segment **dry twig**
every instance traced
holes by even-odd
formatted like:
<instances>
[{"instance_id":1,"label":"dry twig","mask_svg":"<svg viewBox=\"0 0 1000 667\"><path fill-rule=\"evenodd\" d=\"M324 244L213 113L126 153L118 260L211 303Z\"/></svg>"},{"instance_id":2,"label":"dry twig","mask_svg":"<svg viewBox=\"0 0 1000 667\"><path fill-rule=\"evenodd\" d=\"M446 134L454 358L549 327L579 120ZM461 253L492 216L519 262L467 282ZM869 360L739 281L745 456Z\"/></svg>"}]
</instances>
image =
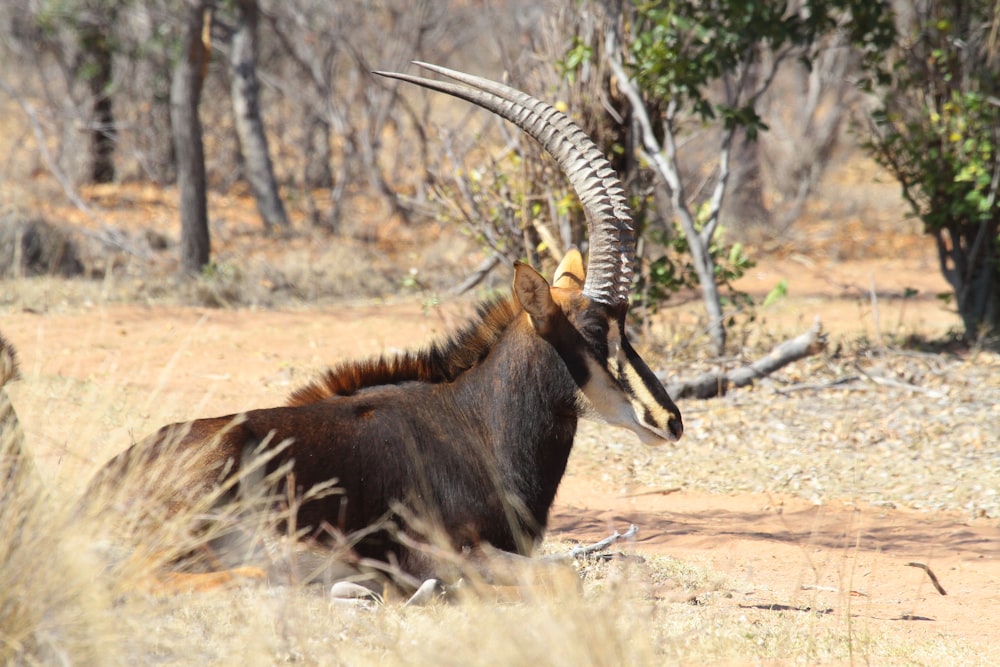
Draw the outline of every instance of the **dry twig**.
<instances>
[{"instance_id":1,"label":"dry twig","mask_svg":"<svg viewBox=\"0 0 1000 667\"><path fill-rule=\"evenodd\" d=\"M878 385L918 393L922 393L934 398L941 398L946 395L941 392L929 389L908 383L883 377L870 373L859 367L856 367L864 378Z\"/></svg>"},{"instance_id":2,"label":"dry twig","mask_svg":"<svg viewBox=\"0 0 1000 667\"><path fill-rule=\"evenodd\" d=\"M633 493L624 494L622 497L627 498L655 495L668 495L682 491L682 487L669 487L665 488L651 489Z\"/></svg>"},{"instance_id":3,"label":"dry twig","mask_svg":"<svg viewBox=\"0 0 1000 667\"><path fill-rule=\"evenodd\" d=\"M832 587L810 584L801 584L801 590L813 590L823 592L837 593L838 594L843 593L842 589ZM851 589L852 590L847 591L848 595L859 597L865 597L869 596L865 593Z\"/></svg>"},{"instance_id":4,"label":"dry twig","mask_svg":"<svg viewBox=\"0 0 1000 667\"><path fill-rule=\"evenodd\" d=\"M938 593L943 596L947 595L946 590L942 587L933 571L926 564L918 562L910 562L905 565L912 567L915 567L924 570L927 574Z\"/></svg>"},{"instance_id":5,"label":"dry twig","mask_svg":"<svg viewBox=\"0 0 1000 667\"><path fill-rule=\"evenodd\" d=\"M807 391L812 390L816 391L823 390L857 381L861 377L858 375L851 375L838 378L830 381L818 383L799 383L783 387L777 388L776 392L782 394L790 394L797 391Z\"/></svg>"},{"instance_id":6,"label":"dry twig","mask_svg":"<svg viewBox=\"0 0 1000 667\"><path fill-rule=\"evenodd\" d=\"M638 530L636 525L632 524L625 533L621 533L615 529L613 534L606 538L590 545L580 545L572 548L568 551L564 553L545 557L543 560L570 560L602 552L615 543L620 540L626 540L633 539L637 534Z\"/></svg>"}]
</instances>

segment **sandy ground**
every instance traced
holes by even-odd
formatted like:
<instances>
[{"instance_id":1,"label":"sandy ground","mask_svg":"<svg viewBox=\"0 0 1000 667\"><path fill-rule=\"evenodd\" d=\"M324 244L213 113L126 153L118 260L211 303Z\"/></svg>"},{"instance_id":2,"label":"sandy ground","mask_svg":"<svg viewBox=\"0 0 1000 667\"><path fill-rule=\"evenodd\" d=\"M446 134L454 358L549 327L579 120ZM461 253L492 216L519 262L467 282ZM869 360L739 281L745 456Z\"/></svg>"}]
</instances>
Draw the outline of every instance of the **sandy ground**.
<instances>
[{"instance_id":1,"label":"sandy ground","mask_svg":"<svg viewBox=\"0 0 1000 667\"><path fill-rule=\"evenodd\" d=\"M666 495L637 491L626 496L601 489L590 480L571 475L563 482L554 512L551 530L584 540L596 540L608 534L609 526L623 531L631 522L639 527L636 552L665 554L731 577L737 582L734 594L713 598L713 604L745 609L818 614L821 622L842 623L846 617L869 632L890 633L917 640L938 637L958 638L980 647L983 655L996 655L1000 633L995 614L1000 610L1000 528L995 520L974 520L946 513L922 513L839 502L816 505L801 499L775 495L715 495L682 492ZM925 570L908 564L920 562L931 569L946 595L938 593ZM690 599L697 603L697 591Z\"/></svg>"},{"instance_id":2,"label":"sandy ground","mask_svg":"<svg viewBox=\"0 0 1000 667\"><path fill-rule=\"evenodd\" d=\"M559 540L594 540L634 522L641 529L634 550L640 554L666 554L713 570L738 582L735 593L715 602L739 610L772 610L776 613L816 613L820 623L850 620L874 631L915 638L956 638L980 649L986 663L1000 648L1000 532L997 519L867 506L836 500L819 505L790 495L716 495L656 488L631 488L627 494L572 462L553 511L551 531ZM469 312L465 303L429 310L416 301L293 311L231 311L176 307L102 306L41 310L27 309L0 313L0 329L20 350L26 379L10 391L42 471L74 493L99 464L136 437L167 421L190 416L210 416L281 403L289 392L326 365L342 360L418 345L450 329ZM927 295L944 288L935 272L883 266L893 277L859 266L828 270L791 259L750 275L764 291L783 275L794 274L801 293L768 315L772 321L782 317L793 328L819 310L830 329L873 336L872 302L864 294L870 284L887 284L879 311L883 327L939 334L956 323ZM920 299L887 298L909 286L921 290ZM927 564L947 595L937 592L925 570L908 564ZM803 278L815 276L813 288Z\"/></svg>"}]
</instances>

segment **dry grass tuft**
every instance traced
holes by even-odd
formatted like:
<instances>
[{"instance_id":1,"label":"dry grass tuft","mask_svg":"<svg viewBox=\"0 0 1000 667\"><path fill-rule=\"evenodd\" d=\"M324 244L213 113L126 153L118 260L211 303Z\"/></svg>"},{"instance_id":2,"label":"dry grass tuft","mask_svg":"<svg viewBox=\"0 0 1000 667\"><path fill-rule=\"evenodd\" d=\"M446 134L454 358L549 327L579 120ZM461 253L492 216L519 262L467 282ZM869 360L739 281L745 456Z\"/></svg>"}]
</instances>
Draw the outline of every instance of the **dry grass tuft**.
<instances>
[{"instance_id":1,"label":"dry grass tuft","mask_svg":"<svg viewBox=\"0 0 1000 667\"><path fill-rule=\"evenodd\" d=\"M63 502L46 491L30 457L30 453L8 427L0 430L0 459L5 483L0 492L0 661L4 664L54 664L67 662L101 664L116 640L117 633L107 592L99 583L102 564L88 556L88 536L80 531Z\"/></svg>"},{"instance_id":2,"label":"dry grass tuft","mask_svg":"<svg viewBox=\"0 0 1000 667\"><path fill-rule=\"evenodd\" d=\"M947 640L910 646L829 612L814 599L781 610L739 605L746 592L740 583L672 558L627 556L579 563L580 581L526 595L514 602L474 596L449 604L421 608L349 604L328 598L326 586L246 584L240 587L166 596L149 595L134 589L134 581L151 573L134 564L156 567L154 560L132 561L132 568L107 568L93 545L101 538L93 523L73 521L73 514L52 497L6 507L2 521L5 536L11 529L11 516L19 521L20 540L7 540L0 577L0 608L4 612L2 658L13 664L112 664L205 665L299 663L315 665L563 665L569 666L763 661L846 662L878 658L935 662L962 654L962 648ZM151 539L149 550L196 548L185 533L167 526L162 533L137 528L136 540ZM552 543L545 550L558 552L566 546Z\"/></svg>"}]
</instances>

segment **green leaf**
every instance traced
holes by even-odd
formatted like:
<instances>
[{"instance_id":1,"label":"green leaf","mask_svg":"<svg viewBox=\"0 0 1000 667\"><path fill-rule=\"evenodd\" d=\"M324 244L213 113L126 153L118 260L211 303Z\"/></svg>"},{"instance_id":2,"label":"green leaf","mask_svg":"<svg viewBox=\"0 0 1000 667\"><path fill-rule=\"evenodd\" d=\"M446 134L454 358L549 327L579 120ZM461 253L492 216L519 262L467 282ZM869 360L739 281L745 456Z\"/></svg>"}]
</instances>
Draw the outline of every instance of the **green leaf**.
<instances>
[{"instance_id":1,"label":"green leaf","mask_svg":"<svg viewBox=\"0 0 1000 667\"><path fill-rule=\"evenodd\" d=\"M788 285L787 280L783 278L771 289L765 297L762 303L762 307L766 307L786 297Z\"/></svg>"}]
</instances>

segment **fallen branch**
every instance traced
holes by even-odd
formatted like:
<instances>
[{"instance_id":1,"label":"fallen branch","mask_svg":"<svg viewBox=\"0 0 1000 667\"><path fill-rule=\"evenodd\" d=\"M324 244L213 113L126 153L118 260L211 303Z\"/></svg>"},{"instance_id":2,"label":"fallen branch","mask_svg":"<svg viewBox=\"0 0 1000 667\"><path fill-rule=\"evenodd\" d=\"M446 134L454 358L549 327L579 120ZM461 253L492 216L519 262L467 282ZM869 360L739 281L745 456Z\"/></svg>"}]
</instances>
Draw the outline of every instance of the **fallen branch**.
<instances>
[{"instance_id":1,"label":"fallen branch","mask_svg":"<svg viewBox=\"0 0 1000 667\"><path fill-rule=\"evenodd\" d=\"M748 365L729 371L710 372L700 375L692 380L667 383L665 388L673 399L687 398L705 399L723 395L731 387L741 387L750 385L756 380L766 376L786 365L797 360L820 352L826 346L826 336L822 332L818 316L809 330L793 339L781 343L765 356Z\"/></svg>"},{"instance_id":2,"label":"fallen branch","mask_svg":"<svg viewBox=\"0 0 1000 667\"><path fill-rule=\"evenodd\" d=\"M682 487L671 487L667 488L661 488L626 494L621 497L631 498L654 495L668 495L682 491Z\"/></svg>"},{"instance_id":3,"label":"fallen branch","mask_svg":"<svg viewBox=\"0 0 1000 667\"><path fill-rule=\"evenodd\" d=\"M801 584L801 590L809 590L834 593L840 594L844 592L839 588L809 584ZM850 596L867 597L869 596L865 593L851 589L847 592Z\"/></svg>"}]
</instances>

